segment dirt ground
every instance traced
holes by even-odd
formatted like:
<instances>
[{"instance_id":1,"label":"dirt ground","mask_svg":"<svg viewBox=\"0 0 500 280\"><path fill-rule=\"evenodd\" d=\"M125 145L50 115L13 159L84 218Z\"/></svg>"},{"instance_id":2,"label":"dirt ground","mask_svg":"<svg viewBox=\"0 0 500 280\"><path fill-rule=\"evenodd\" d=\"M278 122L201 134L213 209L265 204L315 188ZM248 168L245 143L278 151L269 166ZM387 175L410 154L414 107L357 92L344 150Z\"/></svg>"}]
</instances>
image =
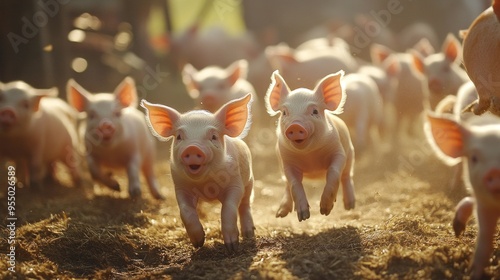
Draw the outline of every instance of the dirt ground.
<instances>
[{"instance_id":1,"label":"dirt ground","mask_svg":"<svg viewBox=\"0 0 500 280\"><path fill-rule=\"evenodd\" d=\"M2 243L0 250L0 279L57 279L84 278L109 279L365 279L466 279L477 232L475 221L471 221L463 236L455 238L451 225L455 205L466 193L461 189L449 189L448 182L452 172L435 157L424 140L405 140L401 148L382 154L368 153L357 160L355 168L356 208L350 211L344 211L340 195L331 214L325 217L319 214L319 199L324 181L305 181L311 210L311 219L299 223L295 212L279 220L275 215L284 187L280 177L274 152L270 149L268 154L254 163L257 172L253 213L256 229L256 239L243 241L237 254L228 254L223 244L220 229L220 204L201 204L202 220L206 233L205 246L197 250L191 246L180 219L167 162L168 144L161 144L156 172L167 198L161 202L151 198L146 187L143 188L143 199L136 201L128 200L126 190L116 193L98 186L77 189L72 187L63 168L59 172L60 183L49 186L43 191L35 192L28 188L16 188L16 261L15 273L8 272L6 239L8 231L4 225L1 229ZM486 270L492 278L500 279L500 239L497 234L490 266ZM0 193L0 213L6 213L7 195L4 187ZM120 174L119 181L126 186L126 176ZM2 168L2 181L7 172Z\"/></svg>"}]
</instances>

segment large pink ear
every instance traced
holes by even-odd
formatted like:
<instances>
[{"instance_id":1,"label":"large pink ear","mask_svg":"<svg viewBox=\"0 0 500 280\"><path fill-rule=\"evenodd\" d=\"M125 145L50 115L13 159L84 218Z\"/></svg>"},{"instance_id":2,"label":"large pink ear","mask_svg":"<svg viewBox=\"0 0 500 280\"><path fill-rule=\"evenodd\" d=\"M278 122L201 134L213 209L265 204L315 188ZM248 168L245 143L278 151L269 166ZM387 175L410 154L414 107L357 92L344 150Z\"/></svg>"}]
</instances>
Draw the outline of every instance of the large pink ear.
<instances>
[{"instance_id":1,"label":"large pink ear","mask_svg":"<svg viewBox=\"0 0 500 280\"><path fill-rule=\"evenodd\" d=\"M424 59L420 53L415 50L409 50L409 54L410 53L412 57L412 61L411 65L415 71L416 70L419 73L425 75L426 71Z\"/></svg>"},{"instance_id":2,"label":"large pink ear","mask_svg":"<svg viewBox=\"0 0 500 280\"><path fill-rule=\"evenodd\" d=\"M460 54L462 50L462 47L460 43L456 37L451 33L449 33L446 38L444 42L442 47L442 51L444 54L447 60L451 63L452 63L459 60Z\"/></svg>"},{"instance_id":3,"label":"large pink ear","mask_svg":"<svg viewBox=\"0 0 500 280\"><path fill-rule=\"evenodd\" d=\"M186 64L183 69L182 72L182 79L191 98L193 99L197 99L199 95L199 85L195 78L195 76L198 72L198 71L194 66L190 64Z\"/></svg>"},{"instance_id":4,"label":"large pink ear","mask_svg":"<svg viewBox=\"0 0 500 280\"><path fill-rule=\"evenodd\" d=\"M460 157L464 155L464 141L469 133L465 128L453 120L444 117L440 117L432 113L428 112L427 115L427 121L425 124L425 130L427 138L433 148L444 162L450 165L456 164L460 161Z\"/></svg>"},{"instance_id":5,"label":"large pink ear","mask_svg":"<svg viewBox=\"0 0 500 280\"><path fill-rule=\"evenodd\" d=\"M80 112L84 112L87 106L92 98L92 95L72 79L70 79L67 83L67 95L68 103L72 106L78 111Z\"/></svg>"},{"instance_id":6,"label":"large pink ear","mask_svg":"<svg viewBox=\"0 0 500 280\"><path fill-rule=\"evenodd\" d=\"M119 104L124 107L137 107L138 100L135 83L133 79L130 77L126 77L117 87L114 92L115 97Z\"/></svg>"},{"instance_id":7,"label":"large pink ear","mask_svg":"<svg viewBox=\"0 0 500 280\"><path fill-rule=\"evenodd\" d=\"M381 67L383 68L388 75L389 76L395 78L393 77L398 77L401 71L401 66L399 61L396 56L392 55L391 56L387 58L384 62Z\"/></svg>"},{"instance_id":8,"label":"large pink ear","mask_svg":"<svg viewBox=\"0 0 500 280\"><path fill-rule=\"evenodd\" d=\"M315 89L315 94L319 96L324 101L327 110L331 111L334 113L338 114L342 113L346 97L341 81L344 75L344 71L340 69L337 73L328 75L319 81Z\"/></svg>"},{"instance_id":9,"label":"large pink ear","mask_svg":"<svg viewBox=\"0 0 500 280\"><path fill-rule=\"evenodd\" d=\"M243 138L247 133L249 129L251 123L250 116L250 108L252 97L250 93L245 96L241 98L233 100L229 102L224 105L214 114L217 119L223 124L224 128L224 134L232 137L236 137Z\"/></svg>"},{"instance_id":10,"label":"large pink ear","mask_svg":"<svg viewBox=\"0 0 500 280\"><path fill-rule=\"evenodd\" d=\"M435 53L435 49L427 38L423 38L419 40L412 48L418 52L424 57L428 57L430 55Z\"/></svg>"},{"instance_id":11,"label":"large pink ear","mask_svg":"<svg viewBox=\"0 0 500 280\"><path fill-rule=\"evenodd\" d=\"M174 135L174 125L180 117L180 113L174 109L167 106L157 104L153 104L146 101L147 100L141 100L141 106L146 109L146 119L152 133L155 136L161 140L165 140L170 137Z\"/></svg>"},{"instance_id":12,"label":"large pink ear","mask_svg":"<svg viewBox=\"0 0 500 280\"><path fill-rule=\"evenodd\" d=\"M44 89L34 89L34 94L32 98L33 106L33 111L38 111L39 109L40 102L43 97L57 97L58 95L58 91L57 87L52 87L54 88Z\"/></svg>"},{"instance_id":13,"label":"large pink ear","mask_svg":"<svg viewBox=\"0 0 500 280\"><path fill-rule=\"evenodd\" d=\"M227 78L230 85L234 85L239 79L246 79L247 75L248 68L248 64L247 60L244 59L233 62L230 66L226 67Z\"/></svg>"},{"instance_id":14,"label":"large pink ear","mask_svg":"<svg viewBox=\"0 0 500 280\"><path fill-rule=\"evenodd\" d=\"M272 116L276 115L279 112L281 104L288 95L290 91L286 83L281 75L280 75L278 70L275 70L271 76L272 81L268 90L267 91L265 100L267 112Z\"/></svg>"},{"instance_id":15,"label":"large pink ear","mask_svg":"<svg viewBox=\"0 0 500 280\"><path fill-rule=\"evenodd\" d=\"M373 43L370 48L370 54L373 64L377 65L381 65L391 54L395 53L394 51L387 47L376 43Z\"/></svg>"}]
</instances>

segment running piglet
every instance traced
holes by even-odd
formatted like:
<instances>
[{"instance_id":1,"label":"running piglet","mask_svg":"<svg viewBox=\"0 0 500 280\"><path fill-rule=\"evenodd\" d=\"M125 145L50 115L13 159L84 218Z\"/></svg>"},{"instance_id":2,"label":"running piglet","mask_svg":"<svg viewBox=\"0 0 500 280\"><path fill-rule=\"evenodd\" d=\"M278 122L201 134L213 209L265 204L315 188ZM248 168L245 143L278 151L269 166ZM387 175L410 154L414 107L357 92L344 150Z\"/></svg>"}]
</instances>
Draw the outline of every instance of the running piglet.
<instances>
[{"instance_id":1,"label":"running piglet","mask_svg":"<svg viewBox=\"0 0 500 280\"><path fill-rule=\"evenodd\" d=\"M285 217L292 211L294 203L299 222L310 218L309 206L302 182L303 177L316 178L326 177L326 183L320 201L320 214L329 215L336 199L340 183L342 183L344 208L348 210L354 208L355 200L353 180L354 150L346 124L334 114L342 113L346 95L341 83L344 73L343 71L328 75L321 80L313 90L302 88L291 90L279 73L275 71L272 76L272 82L266 97L266 102L268 113L273 116L279 114L277 133L278 139L276 149L282 164L282 170L286 179L286 190L276 215L278 217Z\"/></svg>"},{"instance_id":2,"label":"running piglet","mask_svg":"<svg viewBox=\"0 0 500 280\"><path fill-rule=\"evenodd\" d=\"M175 186L175 191L182 221L193 246L197 248L203 246L205 239L205 234L197 212L197 204L200 199L209 201L218 200L222 203L221 218L221 229L225 246L229 252L237 252L239 241L239 232L237 226L238 213L240 218L241 231L244 237L251 239L254 235L254 225L250 206L253 194L254 179L251 167L252 163L250 150L242 139L248 131L250 122L250 115L251 93L241 98L230 101L222 106L217 112L211 113L207 111L195 110L182 114L170 107L149 103L143 100L141 104L147 111L147 118L152 134L161 140L173 139L170 161L172 178Z\"/></svg>"},{"instance_id":3,"label":"running piglet","mask_svg":"<svg viewBox=\"0 0 500 280\"><path fill-rule=\"evenodd\" d=\"M469 119L466 124L461 124L451 119L428 114L426 126L426 132L429 141L443 161L451 165L462 161L464 170L464 180L466 184L472 191L472 195L461 200L457 206L453 226L456 236L460 236L465 230L467 222L474 211L478 224L478 233L475 251L471 267L471 279L481 279L484 275L484 270L488 265L492 252L497 223L500 216L500 164L498 160L500 156L500 119L494 115L475 116Z\"/></svg>"},{"instance_id":4,"label":"running piglet","mask_svg":"<svg viewBox=\"0 0 500 280\"><path fill-rule=\"evenodd\" d=\"M17 164L18 169L25 167L26 175L19 178L25 183L36 189L41 188L47 179L55 179L55 163L59 161L64 163L69 169L73 182L77 186L82 183L77 149L78 145L78 139L75 128L77 116L77 112L70 107L67 103L56 97L58 93L57 88L47 89L36 89L22 81L15 81L5 84L0 82L0 163L3 158L13 159Z\"/></svg>"},{"instance_id":5,"label":"running piglet","mask_svg":"<svg viewBox=\"0 0 500 280\"><path fill-rule=\"evenodd\" d=\"M91 94L73 80L69 80L67 84L67 91L69 103L80 112L85 112L86 116L84 137L86 150L86 158L89 170L93 179L114 190L119 191L120 187L118 182L112 177L111 173L105 173L102 168L119 169L125 169L128 177L128 190L131 198L135 198L141 195L140 179L139 175L141 170L148 183L152 196L157 199L163 198L154 173L155 143L153 138L149 133L144 114L137 109L137 95L134 80L127 76L113 93L105 93Z\"/></svg>"}]
</instances>

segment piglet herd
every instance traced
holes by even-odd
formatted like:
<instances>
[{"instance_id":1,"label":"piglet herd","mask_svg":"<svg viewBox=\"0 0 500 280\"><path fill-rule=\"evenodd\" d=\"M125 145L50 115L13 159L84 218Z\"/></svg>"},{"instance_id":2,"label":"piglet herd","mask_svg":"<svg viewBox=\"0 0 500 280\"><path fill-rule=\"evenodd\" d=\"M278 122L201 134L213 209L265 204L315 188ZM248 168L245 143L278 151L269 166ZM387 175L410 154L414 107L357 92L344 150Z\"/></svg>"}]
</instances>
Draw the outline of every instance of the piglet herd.
<instances>
[{"instance_id":1,"label":"piglet herd","mask_svg":"<svg viewBox=\"0 0 500 280\"><path fill-rule=\"evenodd\" d=\"M397 52L384 45L374 43L370 49L371 63L352 57L348 45L343 39L329 37L307 41L295 49L283 45L271 46L256 60L263 64L256 68L245 60L236 60L225 69L212 64L200 70L187 63L182 70L182 79L197 108L183 113L170 106L138 100L134 80L127 76L112 93L90 93L72 79L67 84L67 103L58 97L57 89L36 89L21 81L0 84L0 160L9 159L26 172L18 179L38 191L47 181L55 180L54 162L61 162L67 166L75 187L86 183L81 166L87 166L91 179L117 192L122 187L108 170L121 169L126 171L129 197L141 197L140 173L144 176L152 196L157 199L164 198L154 172L156 150L154 137L161 141L171 140L170 171L181 218L193 247L202 247L206 236L197 211L198 200L221 201L221 230L226 248L232 253L238 250L240 231L244 238L253 238L255 228L251 210L255 177L252 169L257 137L244 137L255 129L269 128L265 118L277 116L275 147L283 177L286 183L276 217L284 217L295 210L299 221L307 220L311 214L310 209L319 209L320 215L330 215L341 186L344 209L349 210L355 208L354 176L354 160L369 152L384 153L382 146L398 145L400 137L420 137L423 130L436 155L449 165L454 165L456 177L450 180L454 186L460 181L460 173L471 194L458 204L452 226L457 236L464 233L468 219L475 213L479 230L471 268L471 277L475 279L482 277L493 249L493 241L500 212L500 127L497 80L500 57L497 48L500 43L500 1L494 1L494 5L482 13L463 34L464 46L450 33L437 54L425 37L408 52ZM310 207L303 182L304 177L325 180L319 205ZM266 75L268 90L262 93L259 78ZM140 102L145 114L137 108ZM85 161L77 159L83 153ZM462 53L465 70L461 67Z\"/></svg>"}]
</instances>

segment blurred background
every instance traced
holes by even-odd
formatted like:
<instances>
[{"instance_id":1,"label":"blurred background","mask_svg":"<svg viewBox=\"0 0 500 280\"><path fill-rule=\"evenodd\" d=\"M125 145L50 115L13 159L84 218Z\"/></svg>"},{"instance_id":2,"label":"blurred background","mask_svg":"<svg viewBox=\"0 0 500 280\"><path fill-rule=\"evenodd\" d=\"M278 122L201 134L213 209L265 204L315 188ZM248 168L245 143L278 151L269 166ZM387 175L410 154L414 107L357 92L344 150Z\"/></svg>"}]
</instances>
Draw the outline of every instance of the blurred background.
<instances>
[{"instance_id":1,"label":"blurred background","mask_svg":"<svg viewBox=\"0 0 500 280\"><path fill-rule=\"evenodd\" d=\"M156 102L168 102L182 109L190 109L192 105L179 76L179 71L187 61L200 68L211 62L226 67L231 60L239 58L256 59L266 46L282 43L295 47L306 40L333 34L347 38L354 55L366 60L368 47L362 41L375 42L379 41L396 49L404 48L393 43L395 36L404 36L406 27L416 23L423 23L432 28L434 38L430 38L437 49L447 33L451 32L458 36L459 30L467 28L475 17L490 4L488 0L353 0L349 1L333 0L275 0L271 1L257 0L57 0L25 0L21 6L18 0L1 0L0 8L0 81L24 80L35 87L42 88L57 86L63 99L66 81L72 77L91 92L111 92L125 76L131 76L136 80L140 97ZM226 55L224 59L202 52L212 47Z\"/></svg>"}]
</instances>

